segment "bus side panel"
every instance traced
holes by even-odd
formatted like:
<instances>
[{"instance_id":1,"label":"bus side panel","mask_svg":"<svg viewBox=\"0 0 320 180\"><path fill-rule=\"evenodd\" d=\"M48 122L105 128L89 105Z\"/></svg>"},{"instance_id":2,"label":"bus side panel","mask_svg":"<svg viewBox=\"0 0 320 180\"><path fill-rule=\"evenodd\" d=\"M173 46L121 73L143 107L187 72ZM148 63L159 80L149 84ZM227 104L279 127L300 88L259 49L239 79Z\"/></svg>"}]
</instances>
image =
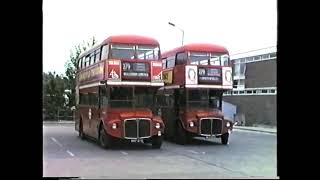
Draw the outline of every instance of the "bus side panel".
<instances>
[{"instance_id":1,"label":"bus side panel","mask_svg":"<svg viewBox=\"0 0 320 180\"><path fill-rule=\"evenodd\" d=\"M177 65L176 67L175 65L173 72L174 70L173 75L174 73L173 77L174 81L173 79L174 84L178 85L182 85L185 84L185 66L183 65Z\"/></svg>"},{"instance_id":2,"label":"bus side panel","mask_svg":"<svg viewBox=\"0 0 320 180\"><path fill-rule=\"evenodd\" d=\"M87 134L88 135L90 130L89 127L89 122L88 117L89 107L85 106L79 108L80 110L80 117L82 121L82 125L84 134Z\"/></svg>"},{"instance_id":3,"label":"bus side panel","mask_svg":"<svg viewBox=\"0 0 320 180\"><path fill-rule=\"evenodd\" d=\"M75 130L78 131L79 131L79 126L80 122L79 124L80 120L79 111L78 106L75 112L75 118L74 116L75 120L74 118L75 124Z\"/></svg>"}]
</instances>

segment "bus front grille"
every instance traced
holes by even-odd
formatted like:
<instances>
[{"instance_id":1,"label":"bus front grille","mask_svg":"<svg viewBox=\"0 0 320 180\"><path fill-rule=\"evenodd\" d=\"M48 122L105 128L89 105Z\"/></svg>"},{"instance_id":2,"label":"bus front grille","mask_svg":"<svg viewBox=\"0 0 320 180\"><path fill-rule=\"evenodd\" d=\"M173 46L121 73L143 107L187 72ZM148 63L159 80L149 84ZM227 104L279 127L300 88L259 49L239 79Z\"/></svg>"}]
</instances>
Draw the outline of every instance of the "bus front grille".
<instances>
[{"instance_id":1,"label":"bus front grille","mask_svg":"<svg viewBox=\"0 0 320 180\"><path fill-rule=\"evenodd\" d=\"M124 137L128 139L132 139L145 138L150 137L150 126L151 122L150 119L141 119L138 118L134 119L126 119L124 125Z\"/></svg>"},{"instance_id":2,"label":"bus front grille","mask_svg":"<svg viewBox=\"0 0 320 180\"><path fill-rule=\"evenodd\" d=\"M222 121L221 119L205 118L200 120L200 135L207 135L205 136L212 135L216 135L221 134L222 130Z\"/></svg>"}]
</instances>

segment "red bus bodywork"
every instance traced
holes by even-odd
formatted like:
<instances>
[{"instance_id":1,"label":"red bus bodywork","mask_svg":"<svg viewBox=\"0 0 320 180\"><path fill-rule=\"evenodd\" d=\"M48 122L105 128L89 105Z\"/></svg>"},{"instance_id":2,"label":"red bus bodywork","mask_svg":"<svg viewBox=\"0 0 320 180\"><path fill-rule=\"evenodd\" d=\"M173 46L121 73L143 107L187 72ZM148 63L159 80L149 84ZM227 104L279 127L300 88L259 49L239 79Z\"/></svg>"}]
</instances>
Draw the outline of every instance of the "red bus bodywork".
<instances>
[{"instance_id":1,"label":"red bus bodywork","mask_svg":"<svg viewBox=\"0 0 320 180\"><path fill-rule=\"evenodd\" d=\"M182 46L166 52L162 53L163 75L165 86L159 89L159 93L160 97L164 98L164 94L172 100L173 104L169 105L165 108L161 108L166 112L162 112L162 117L166 124L165 135L168 139L174 139L183 144L187 142L187 137L198 136L210 137L211 136L222 137L222 143L227 145L229 134L232 130L233 124L231 120L224 116L221 110L222 92L232 89L232 70L229 58L225 64L222 64L222 56L226 56L228 59L229 53L225 47L219 45L194 43ZM210 108L212 107L205 108L193 107L192 105L179 105L180 101L188 104L190 93L200 90L202 90L208 93L208 100L210 100L209 94L215 94L216 98L220 99L220 105L218 109ZM191 59L192 53L209 54L209 60L204 60L204 64L200 64L200 61L195 61L196 64L192 64L193 60ZM211 64L211 53L219 57L220 65L215 65ZM204 122L201 127L201 122L205 121L211 121L211 132L209 127L204 134ZM215 124L221 128L213 132L213 124ZM217 72L215 75L210 75L208 71ZM170 64L168 61L174 62L174 65ZM168 116L171 111L173 115ZM178 58L180 52L181 58Z\"/></svg>"},{"instance_id":2,"label":"red bus bodywork","mask_svg":"<svg viewBox=\"0 0 320 180\"><path fill-rule=\"evenodd\" d=\"M155 90L163 86L162 76L162 65L160 59L147 60L112 58L110 54L112 45L130 45L134 46L138 45L153 46L159 47L158 41L152 38L134 35L119 35L117 36L111 36L98 45L80 55L78 63L78 69L76 77L76 99L77 103L75 121L75 129L79 131L79 135L93 138L100 141L102 127L106 133L107 138L112 139L133 139L138 141L142 140L153 143L153 138L161 137L164 131L164 124L161 117L155 115L152 111L152 107L148 108L117 108L101 104L103 98L102 91L106 91L106 101L111 102L110 97L110 92L112 88L117 88L122 87L127 88L131 88L134 94L135 89L142 88ZM142 66L146 69L142 73L147 74L147 77L139 77L135 76L125 77L124 72L124 62L130 65L137 65ZM85 67L82 67L88 57L96 52L102 53L104 47L108 53L105 58L100 55L100 60ZM134 120L138 125L131 125L137 128L137 137L126 137L125 121ZM92 97L98 97L98 104L86 104L81 103L81 94L88 95L93 93ZM149 130L144 130L143 127L137 127L141 122ZM157 149L161 146L161 140L158 140ZM150 131L144 133L143 137L138 136L143 131ZM137 74L142 72L133 72ZM129 132L132 134L136 132Z\"/></svg>"}]
</instances>

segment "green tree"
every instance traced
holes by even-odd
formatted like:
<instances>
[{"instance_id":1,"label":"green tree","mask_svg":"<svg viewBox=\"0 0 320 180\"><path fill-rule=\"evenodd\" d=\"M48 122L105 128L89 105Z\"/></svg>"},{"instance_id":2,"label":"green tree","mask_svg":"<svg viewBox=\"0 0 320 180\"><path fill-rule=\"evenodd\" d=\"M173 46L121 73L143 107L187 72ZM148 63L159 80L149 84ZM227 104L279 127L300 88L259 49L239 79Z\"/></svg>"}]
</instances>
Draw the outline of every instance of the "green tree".
<instances>
[{"instance_id":1,"label":"green tree","mask_svg":"<svg viewBox=\"0 0 320 180\"><path fill-rule=\"evenodd\" d=\"M67 94L69 101L67 105L68 108L69 106L69 110L72 106L75 106L75 88L76 82L75 80L78 61L77 61L81 53L85 52L88 49L92 47L97 43L95 37L91 37L93 38L86 42L83 41L83 43L75 46L73 50L71 50L69 59L67 61L65 64L65 72L66 76L64 80L66 84L66 88L71 92Z\"/></svg>"},{"instance_id":2,"label":"green tree","mask_svg":"<svg viewBox=\"0 0 320 180\"><path fill-rule=\"evenodd\" d=\"M59 75L54 72L53 73L49 72L47 75L47 73L43 73L43 107L45 110L45 114L47 118L52 119L56 119L57 117L58 111L62 111L66 109L65 103L64 92L66 85L64 81L63 80L63 75Z\"/></svg>"},{"instance_id":3,"label":"green tree","mask_svg":"<svg viewBox=\"0 0 320 180\"><path fill-rule=\"evenodd\" d=\"M45 118L46 119L56 120L59 111L59 115L71 115L71 107L75 105L75 82L77 62L79 55L88 49L96 44L94 36L90 41L84 42L80 45L75 46L71 52L70 57L65 64L65 75L59 75L54 72L49 72L47 73L43 72L43 107ZM65 97L66 95L68 100L67 102Z\"/></svg>"}]
</instances>

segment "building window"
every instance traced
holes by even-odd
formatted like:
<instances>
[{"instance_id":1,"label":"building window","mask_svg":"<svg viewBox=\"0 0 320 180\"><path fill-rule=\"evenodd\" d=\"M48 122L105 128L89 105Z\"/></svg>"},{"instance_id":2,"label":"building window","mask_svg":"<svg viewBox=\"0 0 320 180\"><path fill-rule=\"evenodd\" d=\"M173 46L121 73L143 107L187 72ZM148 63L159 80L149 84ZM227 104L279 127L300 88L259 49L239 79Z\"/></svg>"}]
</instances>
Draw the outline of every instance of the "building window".
<instances>
[{"instance_id":1,"label":"building window","mask_svg":"<svg viewBox=\"0 0 320 180\"><path fill-rule=\"evenodd\" d=\"M252 62L253 61L253 57L247 57L246 60L248 62Z\"/></svg>"},{"instance_id":2,"label":"building window","mask_svg":"<svg viewBox=\"0 0 320 180\"><path fill-rule=\"evenodd\" d=\"M267 93L269 91L266 90L262 90L262 93Z\"/></svg>"},{"instance_id":3,"label":"building window","mask_svg":"<svg viewBox=\"0 0 320 180\"><path fill-rule=\"evenodd\" d=\"M239 94L244 94L244 91L240 91Z\"/></svg>"},{"instance_id":4,"label":"building window","mask_svg":"<svg viewBox=\"0 0 320 180\"><path fill-rule=\"evenodd\" d=\"M256 61L260 60L261 58L261 56L255 56L254 59Z\"/></svg>"},{"instance_id":5,"label":"building window","mask_svg":"<svg viewBox=\"0 0 320 180\"><path fill-rule=\"evenodd\" d=\"M238 91L234 91L233 94L238 94Z\"/></svg>"},{"instance_id":6,"label":"building window","mask_svg":"<svg viewBox=\"0 0 320 180\"><path fill-rule=\"evenodd\" d=\"M275 90L271 90L271 93L275 93Z\"/></svg>"},{"instance_id":7,"label":"building window","mask_svg":"<svg viewBox=\"0 0 320 180\"><path fill-rule=\"evenodd\" d=\"M253 91L249 90L245 92L248 94L252 94L252 92Z\"/></svg>"},{"instance_id":8,"label":"building window","mask_svg":"<svg viewBox=\"0 0 320 180\"><path fill-rule=\"evenodd\" d=\"M233 88L237 88L238 86L238 80L233 80Z\"/></svg>"},{"instance_id":9,"label":"building window","mask_svg":"<svg viewBox=\"0 0 320 180\"><path fill-rule=\"evenodd\" d=\"M239 64L235 64L234 67L234 75L237 76L244 76L245 74L246 64L245 63L241 63Z\"/></svg>"},{"instance_id":10,"label":"building window","mask_svg":"<svg viewBox=\"0 0 320 180\"><path fill-rule=\"evenodd\" d=\"M262 59L269 59L270 55L268 54L264 54L263 56L262 54Z\"/></svg>"},{"instance_id":11,"label":"building window","mask_svg":"<svg viewBox=\"0 0 320 180\"><path fill-rule=\"evenodd\" d=\"M233 88L238 89L244 89L245 87L245 83L244 79L240 79L238 80L234 80L233 83Z\"/></svg>"},{"instance_id":12,"label":"building window","mask_svg":"<svg viewBox=\"0 0 320 180\"><path fill-rule=\"evenodd\" d=\"M275 58L276 56L276 52L270 54L270 58Z\"/></svg>"}]
</instances>

